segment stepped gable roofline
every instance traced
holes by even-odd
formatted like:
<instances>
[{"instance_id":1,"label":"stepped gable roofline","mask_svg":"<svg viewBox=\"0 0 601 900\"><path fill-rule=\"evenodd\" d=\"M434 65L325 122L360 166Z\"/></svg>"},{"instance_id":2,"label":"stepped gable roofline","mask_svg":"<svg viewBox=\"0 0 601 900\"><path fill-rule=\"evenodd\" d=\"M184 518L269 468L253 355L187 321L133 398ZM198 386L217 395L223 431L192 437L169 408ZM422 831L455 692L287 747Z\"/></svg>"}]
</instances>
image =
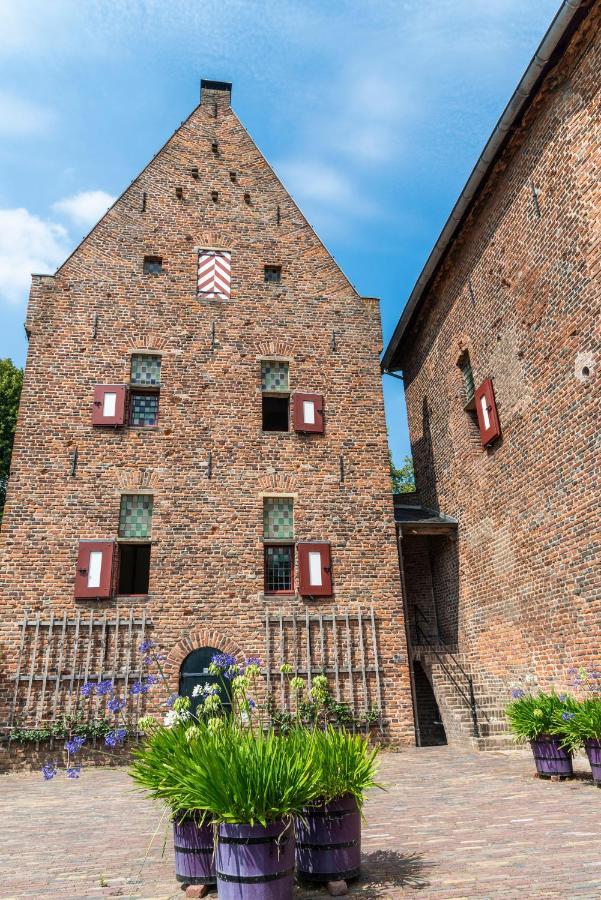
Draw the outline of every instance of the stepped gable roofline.
<instances>
[{"instance_id":1,"label":"stepped gable roofline","mask_svg":"<svg viewBox=\"0 0 601 900\"><path fill-rule=\"evenodd\" d=\"M469 213L511 138L520 125L525 113L532 103L549 71L560 61L574 33L593 7L595 0L564 0L492 133L469 177L427 260L425 265L415 284L382 359L381 366L383 372L392 372L402 370L400 347L403 338L423 302L440 266L461 229Z\"/></svg>"}]
</instances>

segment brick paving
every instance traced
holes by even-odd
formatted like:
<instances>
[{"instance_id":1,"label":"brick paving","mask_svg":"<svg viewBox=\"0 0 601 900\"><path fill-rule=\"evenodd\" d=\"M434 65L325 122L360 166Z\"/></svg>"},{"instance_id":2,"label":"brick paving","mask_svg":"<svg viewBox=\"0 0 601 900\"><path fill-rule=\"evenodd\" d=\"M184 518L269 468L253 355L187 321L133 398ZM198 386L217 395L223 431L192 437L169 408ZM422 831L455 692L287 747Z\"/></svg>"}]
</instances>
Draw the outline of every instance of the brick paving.
<instances>
[{"instance_id":1,"label":"brick paving","mask_svg":"<svg viewBox=\"0 0 601 900\"><path fill-rule=\"evenodd\" d=\"M363 831L364 873L349 893L364 898L389 898L417 895L421 898L546 898L601 897L601 791L583 776L571 782L553 783L532 778L532 762L525 753L476 754L440 747L384 755L382 772L388 793L374 792L366 806L367 822ZM133 791L124 769L88 769L77 782L58 778L46 785L37 774L12 774L0 778L2 816L0 820L0 896L6 900L19 897L85 898L183 898L174 878L170 835L156 805ZM325 890L298 890L297 898L326 897ZM584 760L576 769L586 771Z\"/></svg>"}]
</instances>

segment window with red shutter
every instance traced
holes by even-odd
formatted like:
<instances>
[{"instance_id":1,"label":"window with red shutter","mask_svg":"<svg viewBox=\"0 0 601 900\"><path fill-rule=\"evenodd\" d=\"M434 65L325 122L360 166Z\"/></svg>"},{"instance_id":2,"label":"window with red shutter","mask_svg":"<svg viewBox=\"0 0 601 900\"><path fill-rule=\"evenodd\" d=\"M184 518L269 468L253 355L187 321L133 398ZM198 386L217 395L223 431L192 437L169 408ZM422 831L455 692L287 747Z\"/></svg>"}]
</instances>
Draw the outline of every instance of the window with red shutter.
<instances>
[{"instance_id":1,"label":"window with red shutter","mask_svg":"<svg viewBox=\"0 0 601 900\"><path fill-rule=\"evenodd\" d=\"M304 433L323 433L324 429L324 408L323 395L311 393L303 393L297 392L293 394L293 415L294 431Z\"/></svg>"},{"instance_id":2,"label":"window with red shutter","mask_svg":"<svg viewBox=\"0 0 601 900\"><path fill-rule=\"evenodd\" d=\"M75 599L88 599L107 598L112 596L113 580L113 565L115 546L115 541L105 541L81 540L79 546L75 582Z\"/></svg>"},{"instance_id":3,"label":"window with red shutter","mask_svg":"<svg viewBox=\"0 0 601 900\"><path fill-rule=\"evenodd\" d=\"M126 394L127 390L126 385L99 385L94 388L92 415L92 426L119 426L124 424L125 420Z\"/></svg>"},{"instance_id":4,"label":"window with red shutter","mask_svg":"<svg viewBox=\"0 0 601 900\"><path fill-rule=\"evenodd\" d=\"M496 406L492 381L491 379L486 379L475 392L475 404L482 445L487 446L500 436L501 432L498 414Z\"/></svg>"},{"instance_id":5,"label":"window with red shutter","mask_svg":"<svg viewBox=\"0 0 601 900\"><path fill-rule=\"evenodd\" d=\"M299 593L304 596L332 596L331 552L329 543L319 542L305 542L297 544L297 549L299 568Z\"/></svg>"}]
</instances>

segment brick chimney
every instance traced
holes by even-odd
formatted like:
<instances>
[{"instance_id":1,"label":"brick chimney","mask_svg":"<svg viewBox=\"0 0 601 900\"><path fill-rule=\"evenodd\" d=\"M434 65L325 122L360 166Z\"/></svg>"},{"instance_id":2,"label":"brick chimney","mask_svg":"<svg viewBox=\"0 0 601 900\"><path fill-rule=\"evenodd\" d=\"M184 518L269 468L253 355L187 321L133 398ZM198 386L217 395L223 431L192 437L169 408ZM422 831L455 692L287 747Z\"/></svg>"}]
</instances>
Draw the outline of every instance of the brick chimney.
<instances>
[{"instance_id":1,"label":"brick chimney","mask_svg":"<svg viewBox=\"0 0 601 900\"><path fill-rule=\"evenodd\" d=\"M230 107L231 103L231 96L232 84L227 82L222 82L203 79L201 79L200 103L214 109L216 114L218 109L226 109Z\"/></svg>"}]
</instances>

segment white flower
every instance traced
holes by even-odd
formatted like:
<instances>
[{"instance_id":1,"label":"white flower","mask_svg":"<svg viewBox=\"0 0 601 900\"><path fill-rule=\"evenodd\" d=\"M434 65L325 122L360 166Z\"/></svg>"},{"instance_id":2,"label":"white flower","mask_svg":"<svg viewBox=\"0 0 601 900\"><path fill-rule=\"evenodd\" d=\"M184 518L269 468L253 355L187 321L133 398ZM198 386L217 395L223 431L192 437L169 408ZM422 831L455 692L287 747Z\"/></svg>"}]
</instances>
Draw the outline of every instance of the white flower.
<instances>
[{"instance_id":1,"label":"white flower","mask_svg":"<svg viewBox=\"0 0 601 900\"><path fill-rule=\"evenodd\" d=\"M177 711L172 709L167 712L164 718L164 726L168 728L172 727L178 723L184 722L191 717L190 713L186 710Z\"/></svg>"}]
</instances>

